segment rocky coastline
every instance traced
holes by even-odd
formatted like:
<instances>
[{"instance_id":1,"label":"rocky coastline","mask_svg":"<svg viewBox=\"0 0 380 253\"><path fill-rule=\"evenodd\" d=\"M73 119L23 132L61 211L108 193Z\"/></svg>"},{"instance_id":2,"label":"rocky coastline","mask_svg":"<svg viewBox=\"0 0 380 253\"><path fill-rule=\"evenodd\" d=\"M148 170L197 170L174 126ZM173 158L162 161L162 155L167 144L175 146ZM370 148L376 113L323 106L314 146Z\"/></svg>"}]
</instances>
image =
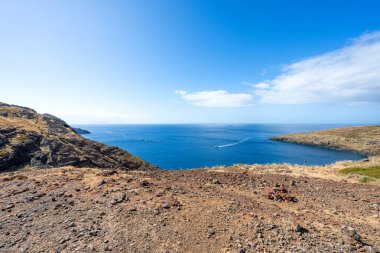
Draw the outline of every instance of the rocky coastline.
<instances>
[{"instance_id":1,"label":"rocky coastline","mask_svg":"<svg viewBox=\"0 0 380 253\"><path fill-rule=\"evenodd\" d=\"M123 150L88 140L79 135L63 121L51 115L38 113L28 108L0 103L0 252L204 252L380 252L380 179L372 178L364 183L362 174L342 174L341 171L355 167L380 169L380 157L376 156L376 145L361 145L378 139L377 129L354 131L356 133L368 133L345 137L347 147L354 147L361 152L366 148L370 157L361 161L344 161L324 166L308 166L285 164L251 165L239 164L234 166L170 171L161 170Z\"/></svg>"}]
</instances>

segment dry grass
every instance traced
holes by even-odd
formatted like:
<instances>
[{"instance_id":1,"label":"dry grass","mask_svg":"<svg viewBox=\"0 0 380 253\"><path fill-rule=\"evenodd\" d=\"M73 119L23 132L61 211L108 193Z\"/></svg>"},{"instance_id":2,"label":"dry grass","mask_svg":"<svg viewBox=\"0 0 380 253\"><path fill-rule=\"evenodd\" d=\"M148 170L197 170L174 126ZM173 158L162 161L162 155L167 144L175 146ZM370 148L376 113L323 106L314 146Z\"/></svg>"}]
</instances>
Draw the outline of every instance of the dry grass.
<instances>
[{"instance_id":1,"label":"dry grass","mask_svg":"<svg viewBox=\"0 0 380 253\"><path fill-rule=\"evenodd\" d=\"M47 133L47 128L46 124L42 124L43 122L42 120L36 119L38 120L32 119L9 117L0 117L0 126L6 127L15 128L38 133Z\"/></svg>"},{"instance_id":2,"label":"dry grass","mask_svg":"<svg viewBox=\"0 0 380 253\"><path fill-rule=\"evenodd\" d=\"M371 158L359 161L340 161L329 165L321 166L294 165L292 164L270 164L266 165L258 164L249 165L243 164L239 164L228 167L222 167L220 166L212 168L207 168L207 170L218 172L223 172L238 171L242 173L248 172L258 174L279 174L300 177L307 177L318 178L340 182L344 181L348 183L368 183L374 185L380 185L380 178L376 177L370 177L364 174L341 173L341 171L352 168L380 168L380 157L371 157Z\"/></svg>"}]
</instances>

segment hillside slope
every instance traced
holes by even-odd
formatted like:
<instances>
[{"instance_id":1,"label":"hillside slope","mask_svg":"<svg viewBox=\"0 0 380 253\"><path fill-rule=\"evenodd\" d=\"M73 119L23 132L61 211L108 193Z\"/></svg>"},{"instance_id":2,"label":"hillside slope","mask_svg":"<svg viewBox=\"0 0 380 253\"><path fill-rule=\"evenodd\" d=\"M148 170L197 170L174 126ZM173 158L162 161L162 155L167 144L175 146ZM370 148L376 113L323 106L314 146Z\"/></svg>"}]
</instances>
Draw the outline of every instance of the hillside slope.
<instances>
[{"instance_id":1,"label":"hillside slope","mask_svg":"<svg viewBox=\"0 0 380 253\"><path fill-rule=\"evenodd\" d=\"M67 166L101 168L118 168L128 170L149 170L156 169L157 167L123 150L116 147L112 147L86 139L79 135L64 121L52 115L46 114L39 114L35 111L29 108L0 103L0 172L8 169L22 167L28 165L36 167Z\"/></svg>"}]
</instances>

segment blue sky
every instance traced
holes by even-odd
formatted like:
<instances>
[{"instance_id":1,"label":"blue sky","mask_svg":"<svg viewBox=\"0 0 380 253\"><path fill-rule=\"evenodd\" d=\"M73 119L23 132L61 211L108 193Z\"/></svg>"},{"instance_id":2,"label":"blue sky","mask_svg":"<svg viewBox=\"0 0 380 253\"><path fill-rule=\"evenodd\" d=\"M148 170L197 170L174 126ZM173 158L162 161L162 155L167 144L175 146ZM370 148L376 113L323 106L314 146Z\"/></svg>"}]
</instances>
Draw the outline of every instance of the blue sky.
<instances>
[{"instance_id":1,"label":"blue sky","mask_svg":"<svg viewBox=\"0 0 380 253\"><path fill-rule=\"evenodd\" d=\"M73 124L94 123L354 123L363 124L380 122L380 1L231 1L144 0L128 1L5 1L0 1L0 101L31 107L42 113L47 112L58 116Z\"/></svg>"}]
</instances>

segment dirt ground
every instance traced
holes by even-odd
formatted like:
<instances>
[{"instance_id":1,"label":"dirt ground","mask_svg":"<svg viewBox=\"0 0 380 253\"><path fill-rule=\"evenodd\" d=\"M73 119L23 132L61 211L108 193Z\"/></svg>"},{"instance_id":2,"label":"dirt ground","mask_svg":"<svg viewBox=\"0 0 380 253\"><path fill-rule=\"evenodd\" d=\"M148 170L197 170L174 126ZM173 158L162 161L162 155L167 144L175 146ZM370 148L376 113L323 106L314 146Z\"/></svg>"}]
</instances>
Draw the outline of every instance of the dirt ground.
<instances>
[{"instance_id":1,"label":"dirt ground","mask_svg":"<svg viewBox=\"0 0 380 253\"><path fill-rule=\"evenodd\" d=\"M284 165L260 166L237 165L232 167L181 171L130 172L67 167L52 169L27 169L17 172L0 174L0 252L189 252L377 252L380 248L380 219L376 204L380 202L380 185L358 184L354 179L333 174L332 167L317 169ZM311 176L304 176L312 170ZM346 165L336 164L342 168Z\"/></svg>"}]
</instances>

